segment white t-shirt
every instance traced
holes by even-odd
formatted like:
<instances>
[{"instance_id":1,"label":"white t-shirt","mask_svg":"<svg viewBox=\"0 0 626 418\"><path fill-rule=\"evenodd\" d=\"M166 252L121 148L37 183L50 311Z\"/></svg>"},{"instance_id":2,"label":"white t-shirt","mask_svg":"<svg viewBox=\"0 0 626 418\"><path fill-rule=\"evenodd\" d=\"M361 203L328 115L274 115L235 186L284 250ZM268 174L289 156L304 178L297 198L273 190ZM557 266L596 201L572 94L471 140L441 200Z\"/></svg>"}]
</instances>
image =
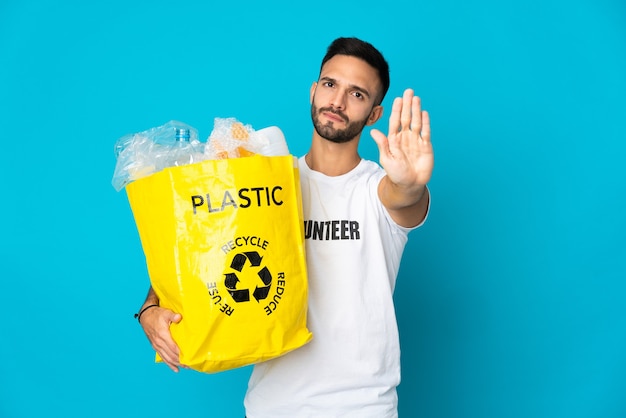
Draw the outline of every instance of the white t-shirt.
<instances>
[{"instance_id":1,"label":"white t-shirt","mask_svg":"<svg viewBox=\"0 0 626 418\"><path fill-rule=\"evenodd\" d=\"M385 172L375 163L364 159L349 173L333 178L311 170L302 156L299 161L305 225L306 251L309 285L308 326L314 338L306 345L279 358L255 365L244 402L248 418L352 417L365 418L397 418L397 400L396 387L400 381L400 356L399 339L392 296L403 250L410 230L394 223L378 198L377 187Z\"/></svg>"}]
</instances>

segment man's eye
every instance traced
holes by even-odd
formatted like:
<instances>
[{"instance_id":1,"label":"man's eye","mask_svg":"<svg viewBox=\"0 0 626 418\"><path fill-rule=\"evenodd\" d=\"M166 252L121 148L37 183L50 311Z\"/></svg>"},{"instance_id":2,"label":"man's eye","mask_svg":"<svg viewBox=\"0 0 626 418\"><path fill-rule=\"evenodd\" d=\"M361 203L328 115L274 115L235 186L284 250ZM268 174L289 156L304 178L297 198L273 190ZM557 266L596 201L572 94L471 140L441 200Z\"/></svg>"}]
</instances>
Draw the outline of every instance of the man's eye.
<instances>
[{"instance_id":1,"label":"man's eye","mask_svg":"<svg viewBox=\"0 0 626 418\"><path fill-rule=\"evenodd\" d=\"M329 87L333 87L334 84L332 82L328 81L327 80L324 84L324 86Z\"/></svg>"},{"instance_id":2,"label":"man's eye","mask_svg":"<svg viewBox=\"0 0 626 418\"><path fill-rule=\"evenodd\" d=\"M363 94L362 94L359 92L355 92L353 93L356 98L362 99L364 97Z\"/></svg>"}]
</instances>

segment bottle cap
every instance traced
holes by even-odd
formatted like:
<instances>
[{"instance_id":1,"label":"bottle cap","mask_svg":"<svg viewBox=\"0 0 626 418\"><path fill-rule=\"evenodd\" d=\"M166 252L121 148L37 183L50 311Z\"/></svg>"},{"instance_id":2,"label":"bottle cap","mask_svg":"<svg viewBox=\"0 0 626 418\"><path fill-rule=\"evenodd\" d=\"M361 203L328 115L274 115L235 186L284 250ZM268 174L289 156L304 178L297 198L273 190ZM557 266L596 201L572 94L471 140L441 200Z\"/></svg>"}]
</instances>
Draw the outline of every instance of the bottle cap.
<instances>
[{"instance_id":1,"label":"bottle cap","mask_svg":"<svg viewBox=\"0 0 626 418\"><path fill-rule=\"evenodd\" d=\"M187 142L190 140L190 130L188 129L180 128L176 128L176 141L180 141Z\"/></svg>"}]
</instances>

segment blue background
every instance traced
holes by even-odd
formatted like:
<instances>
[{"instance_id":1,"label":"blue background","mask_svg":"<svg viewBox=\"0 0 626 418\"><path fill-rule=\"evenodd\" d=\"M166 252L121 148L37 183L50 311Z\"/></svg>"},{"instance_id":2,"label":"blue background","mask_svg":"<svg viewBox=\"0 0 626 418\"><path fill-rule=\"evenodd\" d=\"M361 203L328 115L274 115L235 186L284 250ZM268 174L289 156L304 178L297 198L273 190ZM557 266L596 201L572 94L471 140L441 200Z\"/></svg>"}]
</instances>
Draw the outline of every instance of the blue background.
<instances>
[{"instance_id":1,"label":"blue background","mask_svg":"<svg viewBox=\"0 0 626 418\"><path fill-rule=\"evenodd\" d=\"M209 417L240 417L249 368L210 375L189 371L174 374L162 364L153 364L153 351L132 315L143 301L148 285L142 250L125 193L115 191L110 183L115 163L113 144L119 137L178 119L197 128L203 140L211 133L214 117L233 117L256 128L280 125L294 154L306 153L311 135L308 94L326 47L336 36L358 36L379 46L391 64L392 83L385 107L407 87L414 87L431 113L437 164L432 182L433 204L428 224L410 235L396 293L403 354L403 381L399 389L401 417L626 417L626 242L625 233L626 5L622 0L436 1L258 2L118 1L96 2L3 0L0 6L0 130L2 161L0 276L0 417ZM362 139L361 155L377 160L377 149L367 132ZM387 116L376 126L386 130Z\"/></svg>"}]
</instances>

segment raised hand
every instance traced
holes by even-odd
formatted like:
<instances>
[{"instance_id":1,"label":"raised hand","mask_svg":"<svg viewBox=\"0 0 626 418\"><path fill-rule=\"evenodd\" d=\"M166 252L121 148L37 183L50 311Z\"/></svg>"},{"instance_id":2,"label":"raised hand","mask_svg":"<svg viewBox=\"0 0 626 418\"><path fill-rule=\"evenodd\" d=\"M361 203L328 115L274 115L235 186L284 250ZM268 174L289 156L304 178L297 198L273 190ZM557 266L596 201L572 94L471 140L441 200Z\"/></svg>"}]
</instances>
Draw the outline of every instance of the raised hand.
<instances>
[{"instance_id":1,"label":"raised hand","mask_svg":"<svg viewBox=\"0 0 626 418\"><path fill-rule=\"evenodd\" d=\"M371 134L378 146L380 154L380 164L385 170L390 181L401 188L411 190L425 186L430 180L434 165L434 155L431 140L431 134L430 121L428 112L421 110L421 99L414 95L413 89L406 89L402 98L398 97L394 100L389 121L389 131L387 137L378 129L372 129Z\"/></svg>"}]
</instances>

